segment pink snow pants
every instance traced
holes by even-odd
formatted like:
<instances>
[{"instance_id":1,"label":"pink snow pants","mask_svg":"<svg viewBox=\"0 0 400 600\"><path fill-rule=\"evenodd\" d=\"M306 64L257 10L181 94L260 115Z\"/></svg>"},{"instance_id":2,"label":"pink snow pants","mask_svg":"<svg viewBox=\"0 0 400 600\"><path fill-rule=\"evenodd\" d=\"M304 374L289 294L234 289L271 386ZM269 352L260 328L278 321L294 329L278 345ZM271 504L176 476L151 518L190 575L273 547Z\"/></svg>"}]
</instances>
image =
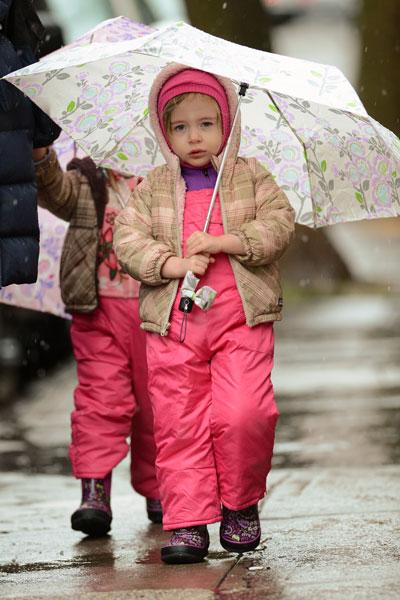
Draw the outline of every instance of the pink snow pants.
<instances>
[{"instance_id":1,"label":"pink snow pants","mask_svg":"<svg viewBox=\"0 0 400 600\"><path fill-rule=\"evenodd\" d=\"M270 469L273 450L275 426L279 414L275 403L270 376L273 364L273 326L269 322L250 329L245 323L245 316L228 257L219 254L198 286L209 284L218 292L214 305L205 313L195 306L188 316L185 342L180 343L179 338L183 314L178 309L180 294L175 299L168 336L163 337L153 333L147 333L147 354L149 369L149 392L154 412L154 429L157 452L156 466L163 508L163 526L166 530L221 521L221 503L232 510L239 510L255 503L264 496L266 489L266 478ZM184 223L184 241L194 231L202 228L211 195L211 190L187 192ZM218 202L214 209L209 232L217 236L224 231Z\"/></svg>"},{"instance_id":2,"label":"pink snow pants","mask_svg":"<svg viewBox=\"0 0 400 600\"><path fill-rule=\"evenodd\" d=\"M74 314L70 333L77 366L78 384L74 394L75 409L71 414L72 440L70 447L70 457L74 475L78 478L103 478L125 457L129 449L127 439L132 435L132 485L137 492L147 497L159 498L159 494L155 471L155 448L153 434L153 415L147 392L146 336L139 326L138 299L120 299L100 297L98 308L91 314Z\"/></svg>"}]
</instances>

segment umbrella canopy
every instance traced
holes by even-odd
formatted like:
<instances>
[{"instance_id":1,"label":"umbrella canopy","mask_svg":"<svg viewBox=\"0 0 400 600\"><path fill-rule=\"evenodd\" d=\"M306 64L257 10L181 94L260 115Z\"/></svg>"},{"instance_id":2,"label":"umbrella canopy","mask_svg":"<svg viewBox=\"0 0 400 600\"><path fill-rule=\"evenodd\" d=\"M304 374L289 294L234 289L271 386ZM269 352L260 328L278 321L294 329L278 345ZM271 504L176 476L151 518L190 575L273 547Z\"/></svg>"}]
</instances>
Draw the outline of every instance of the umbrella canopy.
<instances>
[{"instance_id":1,"label":"umbrella canopy","mask_svg":"<svg viewBox=\"0 0 400 600\"><path fill-rule=\"evenodd\" d=\"M242 142L240 152L241 156L255 156L272 172L277 182L286 192L296 212L296 222L313 227L360 219L395 216L400 214L400 143L396 136L368 116L352 86L337 68L251 49L212 36L183 23L176 23L137 39L112 43L94 43L86 47L77 46L54 53L39 63L5 77L29 96L63 128L96 163L128 173L134 172L144 174L163 160L148 121L147 97L155 74L168 63L175 62L230 78L234 83L245 82L250 86L242 107Z\"/></svg>"}]
</instances>

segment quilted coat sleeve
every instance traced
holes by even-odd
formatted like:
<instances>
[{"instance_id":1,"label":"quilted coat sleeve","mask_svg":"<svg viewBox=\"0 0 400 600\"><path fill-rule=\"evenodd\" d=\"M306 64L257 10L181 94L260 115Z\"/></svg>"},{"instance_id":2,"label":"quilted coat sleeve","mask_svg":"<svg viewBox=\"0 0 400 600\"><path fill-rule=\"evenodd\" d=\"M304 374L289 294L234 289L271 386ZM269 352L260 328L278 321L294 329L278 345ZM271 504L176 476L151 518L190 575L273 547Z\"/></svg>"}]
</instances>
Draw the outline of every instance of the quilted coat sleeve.
<instances>
[{"instance_id":1,"label":"quilted coat sleeve","mask_svg":"<svg viewBox=\"0 0 400 600\"><path fill-rule=\"evenodd\" d=\"M244 265L251 267L261 266L278 260L285 251L289 245L294 233L294 219L295 213L286 195L275 182L271 174L255 159L251 158L247 161L253 174L254 182L256 210L256 219L246 222L236 231L231 232L239 237L245 249L245 255L235 255L236 259Z\"/></svg>"},{"instance_id":2,"label":"quilted coat sleeve","mask_svg":"<svg viewBox=\"0 0 400 600\"><path fill-rule=\"evenodd\" d=\"M66 221L70 221L74 213L79 197L81 189L81 176L77 170L73 170L65 172L62 170L57 158L55 151L51 149L48 157L44 160L39 162L35 166L38 189L38 204L43 208L47 209L58 217Z\"/></svg>"},{"instance_id":3,"label":"quilted coat sleeve","mask_svg":"<svg viewBox=\"0 0 400 600\"><path fill-rule=\"evenodd\" d=\"M170 279L163 279L161 275L162 268L168 258L175 255L172 245L155 240L152 235L151 202L152 196L150 182L145 178L135 189L126 208L120 212L115 222L114 237L114 247L118 260L125 271L134 278L150 286L156 286L167 283Z\"/></svg>"}]
</instances>

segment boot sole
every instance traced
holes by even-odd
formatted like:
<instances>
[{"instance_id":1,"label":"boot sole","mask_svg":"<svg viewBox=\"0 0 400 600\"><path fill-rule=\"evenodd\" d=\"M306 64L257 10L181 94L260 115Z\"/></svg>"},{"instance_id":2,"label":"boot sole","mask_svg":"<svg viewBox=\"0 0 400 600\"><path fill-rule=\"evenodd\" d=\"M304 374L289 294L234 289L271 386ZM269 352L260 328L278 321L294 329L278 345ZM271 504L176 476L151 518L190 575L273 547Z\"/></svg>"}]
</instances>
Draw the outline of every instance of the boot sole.
<instances>
[{"instance_id":1,"label":"boot sole","mask_svg":"<svg viewBox=\"0 0 400 600\"><path fill-rule=\"evenodd\" d=\"M228 551L237 553L241 554L242 553L251 551L256 549L260 543L261 535L258 539L253 542L245 544L236 543L232 543L227 541L220 536L220 542L223 548Z\"/></svg>"},{"instance_id":2,"label":"boot sole","mask_svg":"<svg viewBox=\"0 0 400 600\"><path fill-rule=\"evenodd\" d=\"M161 557L162 561L168 564L186 564L202 562L208 553L208 548L201 550L188 546L175 546L177 547L170 546L172 547L161 548Z\"/></svg>"},{"instance_id":3,"label":"boot sole","mask_svg":"<svg viewBox=\"0 0 400 600\"><path fill-rule=\"evenodd\" d=\"M82 532L92 537L100 537L105 535L109 532L111 528L110 526L112 517L101 510L87 508L85 509L79 509L72 514L71 519L71 525L72 529Z\"/></svg>"}]
</instances>

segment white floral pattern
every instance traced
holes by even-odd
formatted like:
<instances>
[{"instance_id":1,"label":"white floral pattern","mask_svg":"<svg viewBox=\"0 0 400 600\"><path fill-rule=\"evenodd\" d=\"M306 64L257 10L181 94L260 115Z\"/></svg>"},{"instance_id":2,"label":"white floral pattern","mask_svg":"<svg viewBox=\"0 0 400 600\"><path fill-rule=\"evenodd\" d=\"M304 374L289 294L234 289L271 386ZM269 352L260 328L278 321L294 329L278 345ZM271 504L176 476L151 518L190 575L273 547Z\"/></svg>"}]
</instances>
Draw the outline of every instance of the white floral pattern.
<instances>
[{"instance_id":1,"label":"white floral pattern","mask_svg":"<svg viewBox=\"0 0 400 600\"><path fill-rule=\"evenodd\" d=\"M359 219L399 215L400 161L400 142L394 135L368 116L355 91L340 71L334 67L250 49L212 36L183 23L177 23L152 33L125 19L114 24L120 35L113 35L113 20L84 36L80 43L95 42L84 47L77 45L49 56L38 65L32 65L6 77L48 112L96 163L128 174L137 173L144 175L163 160L148 121L147 97L153 78L163 66L171 62L178 62L230 78L236 83L244 81L251 85L242 108L243 138L240 151L243 156L255 156L268 168L285 191L296 211L296 221L314 227ZM132 39L126 39L130 26L138 28Z\"/></svg>"}]
</instances>

